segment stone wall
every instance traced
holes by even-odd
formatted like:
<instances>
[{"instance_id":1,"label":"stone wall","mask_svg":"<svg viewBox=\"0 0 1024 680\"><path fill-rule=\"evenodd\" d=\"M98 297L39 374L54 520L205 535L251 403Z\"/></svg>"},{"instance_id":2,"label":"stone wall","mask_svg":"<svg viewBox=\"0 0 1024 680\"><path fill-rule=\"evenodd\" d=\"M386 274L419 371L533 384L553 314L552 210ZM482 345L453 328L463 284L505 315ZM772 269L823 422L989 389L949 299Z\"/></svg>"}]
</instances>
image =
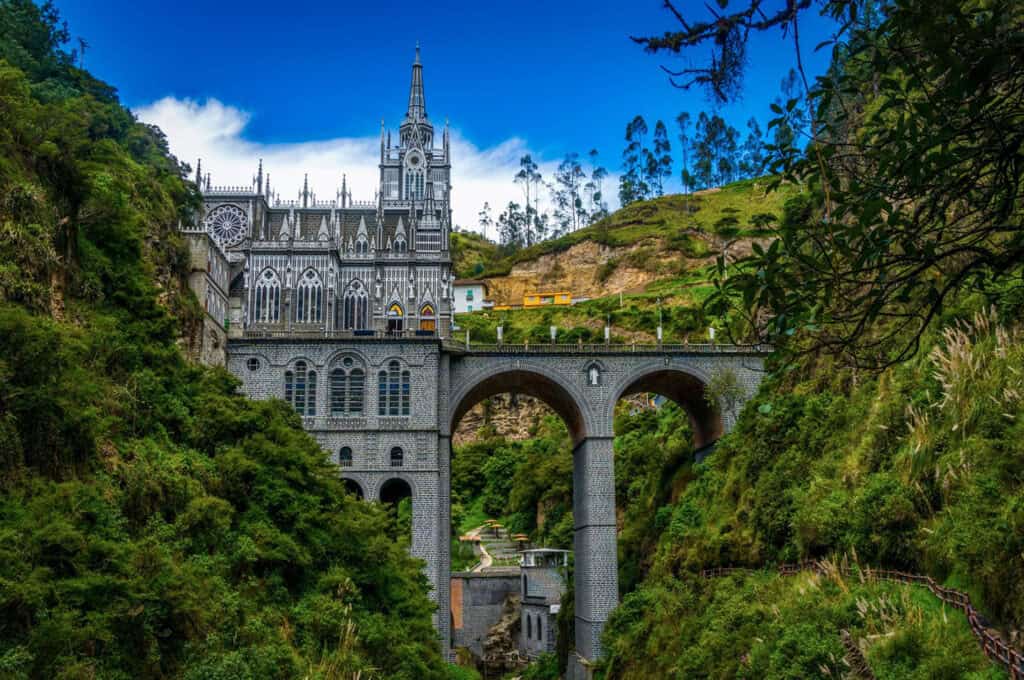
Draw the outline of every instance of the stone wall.
<instances>
[{"instance_id":1,"label":"stone wall","mask_svg":"<svg viewBox=\"0 0 1024 680\"><path fill-rule=\"evenodd\" d=\"M480 659L483 655L483 644L491 627L495 625L500 618L506 600L509 595L518 595L520 588L518 569L496 572L497 571L475 573L463 572L451 574L451 596L452 617L454 624L452 631L452 647L463 647L471 651L474 656Z\"/></svg>"}]
</instances>

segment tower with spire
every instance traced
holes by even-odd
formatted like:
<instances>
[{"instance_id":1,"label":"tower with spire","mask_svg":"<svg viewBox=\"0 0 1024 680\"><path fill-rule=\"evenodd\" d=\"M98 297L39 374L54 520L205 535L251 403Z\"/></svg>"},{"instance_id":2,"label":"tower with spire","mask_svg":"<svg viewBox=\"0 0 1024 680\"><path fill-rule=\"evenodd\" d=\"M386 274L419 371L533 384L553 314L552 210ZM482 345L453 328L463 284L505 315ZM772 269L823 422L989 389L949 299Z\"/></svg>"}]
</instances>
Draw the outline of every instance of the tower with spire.
<instances>
[{"instance_id":1,"label":"tower with spire","mask_svg":"<svg viewBox=\"0 0 1024 680\"><path fill-rule=\"evenodd\" d=\"M417 43L412 69L406 113L398 130L398 147L391 146L391 135L381 126L380 199L383 209L396 208L407 211L412 251L426 253L447 253L450 233L450 156L449 137L446 125L440 146L435 146L435 129L428 117L420 49Z\"/></svg>"}]
</instances>

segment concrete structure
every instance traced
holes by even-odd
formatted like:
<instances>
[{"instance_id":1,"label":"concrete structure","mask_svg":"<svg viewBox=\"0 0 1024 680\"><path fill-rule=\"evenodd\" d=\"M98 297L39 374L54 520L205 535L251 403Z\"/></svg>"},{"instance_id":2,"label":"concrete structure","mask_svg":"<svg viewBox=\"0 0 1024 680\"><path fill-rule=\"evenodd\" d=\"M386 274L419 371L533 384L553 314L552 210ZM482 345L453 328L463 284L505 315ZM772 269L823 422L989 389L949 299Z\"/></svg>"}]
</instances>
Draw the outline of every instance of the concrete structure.
<instances>
[{"instance_id":1,"label":"concrete structure","mask_svg":"<svg viewBox=\"0 0 1024 680\"><path fill-rule=\"evenodd\" d=\"M380 183L375 202L353 201L344 176L334 201L319 201L306 184L295 201L281 201L260 165L250 187L215 187L199 167L196 179L203 193L203 208L194 225L184 227L197 254L212 243L230 267L226 364L250 397L285 399L302 415L304 426L332 456L349 485L369 500L390 500L412 494L412 553L424 560L439 612L435 622L443 649L450 649L450 437L464 414L479 401L504 392L524 393L543 400L566 421L574 442L575 602L577 654L585 661L600 656L599 633L617 601L617 581L612 424L615 403L624 396L645 391L661 393L681 404L690 415L699 448L729 430L736 414L707 403L704 388L715 375L732 372L747 398L762 379L762 349L711 345L596 345L466 346L449 338L452 314L450 235L450 143L446 127L440 148L433 146L434 128L427 118L419 53L417 48L407 106L396 146L382 128L380 146ZM203 284L210 277L197 277L196 292L204 299ZM204 350L201 355L215 364L218 353ZM585 663L576 663L574 673L583 674Z\"/></svg>"},{"instance_id":2,"label":"concrete structure","mask_svg":"<svg viewBox=\"0 0 1024 680\"><path fill-rule=\"evenodd\" d=\"M455 279L453 286L453 300L454 314L467 313L484 309L484 305L488 292L487 282L481 280L461 279Z\"/></svg>"},{"instance_id":3,"label":"concrete structure","mask_svg":"<svg viewBox=\"0 0 1024 680\"><path fill-rule=\"evenodd\" d=\"M514 567L489 569L481 572L463 572L451 574L451 647L463 647L469 650L478 658L484 657L484 643L490 630L498 621L510 595L520 595L520 570Z\"/></svg>"},{"instance_id":4,"label":"concrete structure","mask_svg":"<svg viewBox=\"0 0 1024 680\"><path fill-rule=\"evenodd\" d=\"M568 550L542 549L524 550L521 565L521 639L520 648L528 658L535 659L544 653L555 651L557 632L556 621L563 593L566 587L565 577L568 565Z\"/></svg>"},{"instance_id":5,"label":"concrete structure","mask_svg":"<svg viewBox=\"0 0 1024 680\"><path fill-rule=\"evenodd\" d=\"M208 365L224 365L226 361L226 344L229 321L229 300L228 295L230 268L225 251L205 229L194 227L183 227L182 231L190 251L189 285L203 308L202 323L190 334L188 352L193 359Z\"/></svg>"}]
</instances>

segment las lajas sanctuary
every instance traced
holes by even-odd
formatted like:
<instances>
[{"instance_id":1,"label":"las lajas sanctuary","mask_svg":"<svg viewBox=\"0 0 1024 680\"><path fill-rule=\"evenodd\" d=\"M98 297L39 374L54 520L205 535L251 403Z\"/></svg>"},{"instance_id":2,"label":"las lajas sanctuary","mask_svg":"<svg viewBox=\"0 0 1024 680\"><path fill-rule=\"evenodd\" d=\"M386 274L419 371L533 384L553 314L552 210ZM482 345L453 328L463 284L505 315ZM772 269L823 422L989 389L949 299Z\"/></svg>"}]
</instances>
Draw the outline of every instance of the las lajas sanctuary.
<instances>
[{"instance_id":1,"label":"las lajas sanctuary","mask_svg":"<svg viewBox=\"0 0 1024 680\"><path fill-rule=\"evenodd\" d=\"M434 619L444 652L480 639L470 627L493 602L494 592L473 600L474 589L458 582L454 599L450 571L450 479L451 434L466 411L490 396L513 391L541 398L566 422L574 442L575 652L570 662L571 677L588 677L589 662L601 656L600 631L618 600L612 420L616 401L635 392L656 392L677 401L690 415L697 447L708 446L731 427L743 399L753 394L762 376L763 348L722 345L615 345L472 345L452 339L451 182L452 156L447 125L438 138L427 114L422 67L417 47L406 109L395 143L382 126L376 201L354 201L344 179L334 201L320 201L304 186L296 201L279 199L261 165L250 186L214 186L200 168L195 176L204 202L194 224L181 227L192 252L191 286L208 313L191 350L204 363L227 365L249 397L285 399L302 415L304 426L330 454L351 489L368 500L392 501L412 496L412 554L423 559L438 609ZM521 647L529 657L551 644L551 623L535 611L524 620ZM713 408L704 397L705 386L722 371L729 371L747 396Z\"/></svg>"}]
</instances>

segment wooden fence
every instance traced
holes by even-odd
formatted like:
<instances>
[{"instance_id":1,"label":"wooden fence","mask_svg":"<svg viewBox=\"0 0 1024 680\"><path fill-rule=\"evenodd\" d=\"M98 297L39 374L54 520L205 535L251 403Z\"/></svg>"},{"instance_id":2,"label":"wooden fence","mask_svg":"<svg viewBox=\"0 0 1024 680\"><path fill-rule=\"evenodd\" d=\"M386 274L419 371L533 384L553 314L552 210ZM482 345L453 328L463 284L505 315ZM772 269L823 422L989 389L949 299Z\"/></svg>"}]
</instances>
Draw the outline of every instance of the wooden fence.
<instances>
[{"instance_id":1,"label":"wooden fence","mask_svg":"<svg viewBox=\"0 0 1024 680\"><path fill-rule=\"evenodd\" d=\"M867 577L925 587L941 601L963 612L967 618L972 632L988 658L1006 669L1012 680L1024 680L1024 654L1008 645L1002 638L987 627L986 620L974 606L966 593L939 585L935 580L927 576L886 569L858 568L837 564L835 569L845 576L863 575ZM791 576L806 570L825 575L829 571L821 562L813 561L778 565L777 572L783 576ZM753 574L756 570L740 567L717 567L701 571L702 578L710 578L741 574Z\"/></svg>"}]
</instances>

